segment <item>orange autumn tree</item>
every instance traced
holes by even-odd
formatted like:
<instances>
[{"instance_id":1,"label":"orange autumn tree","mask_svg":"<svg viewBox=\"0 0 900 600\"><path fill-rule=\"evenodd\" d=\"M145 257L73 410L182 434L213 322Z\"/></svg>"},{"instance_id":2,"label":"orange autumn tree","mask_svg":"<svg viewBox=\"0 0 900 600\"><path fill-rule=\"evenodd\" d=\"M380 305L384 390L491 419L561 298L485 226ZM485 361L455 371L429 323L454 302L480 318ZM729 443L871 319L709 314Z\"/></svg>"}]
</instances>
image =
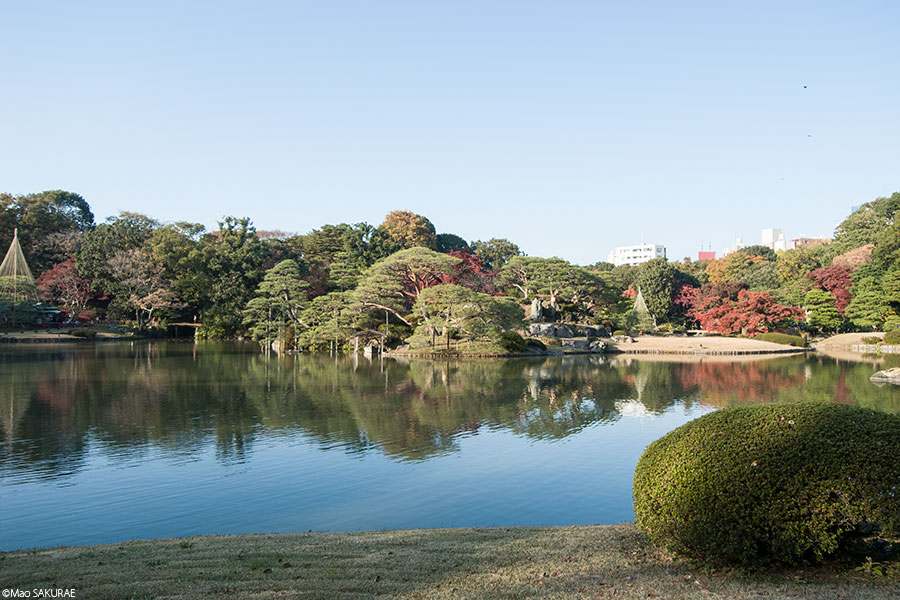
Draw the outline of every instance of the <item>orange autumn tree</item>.
<instances>
[{"instance_id":1,"label":"orange autumn tree","mask_svg":"<svg viewBox=\"0 0 900 600\"><path fill-rule=\"evenodd\" d=\"M708 277L710 283L720 283L730 281L740 281L745 280L749 270L755 265L763 263L769 262L765 257L747 253L742 251L738 251L720 259L711 260L707 265L705 271Z\"/></svg>"},{"instance_id":2,"label":"orange autumn tree","mask_svg":"<svg viewBox=\"0 0 900 600\"><path fill-rule=\"evenodd\" d=\"M389 213L380 227L395 244L401 249L406 249L421 246L432 250L436 250L436 231L434 226L427 218L409 211L396 210Z\"/></svg>"}]
</instances>

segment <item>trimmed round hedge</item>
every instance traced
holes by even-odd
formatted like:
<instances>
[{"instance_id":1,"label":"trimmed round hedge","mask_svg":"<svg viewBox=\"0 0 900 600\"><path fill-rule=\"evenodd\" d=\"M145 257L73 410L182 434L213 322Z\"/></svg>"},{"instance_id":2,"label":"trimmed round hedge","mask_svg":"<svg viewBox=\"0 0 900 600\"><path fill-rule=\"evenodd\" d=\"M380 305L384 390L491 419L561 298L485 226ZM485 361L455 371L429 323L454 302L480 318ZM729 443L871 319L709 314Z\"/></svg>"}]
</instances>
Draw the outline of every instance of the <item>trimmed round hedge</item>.
<instances>
[{"instance_id":1,"label":"trimmed round hedge","mask_svg":"<svg viewBox=\"0 0 900 600\"><path fill-rule=\"evenodd\" d=\"M896 329L885 333L882 342L889 345L895 345L900 344L900 329Z\"/></svg>"},{"instance_id":2,"label":"trimmed round hedge","mask_svg":"<svg viewBox=\"0 0 900 600\"><path fill-rule=\"evenodd\" d=\"M727 408L689 422L649 445L638 462L633 486L636 522L656 542L672 551L718 566L758 567L777 562L795 564L818 561L835 556L864 534L900 535L900 417L857 407L830 403L765 404Z\"/></svg>"}]
</instances>

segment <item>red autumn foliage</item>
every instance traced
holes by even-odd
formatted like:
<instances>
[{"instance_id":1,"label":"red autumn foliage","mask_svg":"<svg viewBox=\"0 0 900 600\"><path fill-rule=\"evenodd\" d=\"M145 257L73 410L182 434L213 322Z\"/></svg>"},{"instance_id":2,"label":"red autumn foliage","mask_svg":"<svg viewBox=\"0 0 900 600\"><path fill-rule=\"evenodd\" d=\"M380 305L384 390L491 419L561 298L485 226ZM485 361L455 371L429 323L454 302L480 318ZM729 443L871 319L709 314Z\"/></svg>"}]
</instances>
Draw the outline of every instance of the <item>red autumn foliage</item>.
<instances>
[{"instance_id":1,"label":"red autumn foliage","mask_svg":"<svg viewBox=\"0 0 900 600\"><path fill-rule=\"evenodd\" d=\"M687 312L693 307L696 301L700 288L686 284L682 284L679 288L673 290L672 297L672 303L676 306L680 308L682 312Z\"/></svg>"},{"instance_id":2,"label":"red autumn foliage","mask_svg":"<svg viewBox=\"0 0 900 600\"><path fill-rule=\"evenodd\" d=\"M466 287L474 291L494 295L498 294L493 278L494 273L487 271L483 262L477 254L460 250L448 253L461 261L454 266L455 274L448 278L442 283L450 283Z\"/></svg>"},{"instance_id":3,"label":"red autumn foliage","mask_svg":"<svg viewBox=\"0 0 900 600\"><path fill-rule=\"evenodd\" d=\"M36 282L39 291L43 299L49 302L74 308L81 309L92 299L97 296L91 289L91 281L81 277L78 272L75 258L70 258L41 273Z\"/></svg>"},{"instance_id":4,"label":"red autumn foliage","mask_svg":"<svg viewBox=\"0 0 900 600\"><path fill-rule=\"evenodd\" d=\"M701 298L702 288L696 303L689 312L689 316L697 321L704 330L725 335L739 333L752 336L767 332L772 329L800 321L806 317L802 308L778 304L769 292L751 292L745 289L739 290L736 302L727 297L710 296Z\"/></svg>"},{"instance_id":5,"label":"red autumn foliage","mask_svg":"<svg viewBox=\"0 0 900 600\"><path fill-rule=\"evenodd\" d=\"M833 264L830 266L816 269L806 274L806 277L816 283L818 287L831 293L835 298L835 304L839 312L843 317L844 311L851 301L851 294L850 289L852 285L851 273L852 269L848 266L844 264Z\"/></svg>"},{"instance_id":6,"label":"red autumn foliage","mask_svg":"<svg viewBox=\"0 0 900 600\"><path fill-rule=\"evenodd\" d=\"M699 364L688 364L678 365L676 372L682 386L686 388L698 387L702 392L701 399L702 404L724 407L737 403L771 402L776 400L778 392L787 389L800 389L807 383L803 372L789 373L772 368L768 365L756 362L734 363L716 363L704 362Z\"/></svg>"},{"instance_id":7,"label":"red autumn foliage","mask_svg":"<svg viewBox=\"0 0 900 600\"><path fill-rule=\"evenodd\" d=\"M637 292L633 287L629 287L629 288L623 291L621 295L622 297L627 298L633 298L637 296Z\"/></svg>"},{"instance_id":8,"label":"red autumn foliage","mask_svg":"<svg viewBox=\"0 0 900 600\"><path fill-rule=\"evenodd\" d=\"M696 302L706 304L713 300L717 300L722 301L726 300L737 301L741 291L749 288L745 282L729 281L727 282L722 282L706 284L699 289L696 295Z\"/></svg>"},{"instance_id":9,"label":"red autumn foliage","mask_svg":"<svg viewBox=\"0 0 900 600\"><path fill-rule=\"evenodd\" d=\"M672 301L683 310L687 319L693 321L693 325L702 327L696 316L731 301L737 301L739 292L748 288L747 284L740 282L719 282L705 284L698 288L694 288L684 285Z\"/></svg>"}]
</instances>

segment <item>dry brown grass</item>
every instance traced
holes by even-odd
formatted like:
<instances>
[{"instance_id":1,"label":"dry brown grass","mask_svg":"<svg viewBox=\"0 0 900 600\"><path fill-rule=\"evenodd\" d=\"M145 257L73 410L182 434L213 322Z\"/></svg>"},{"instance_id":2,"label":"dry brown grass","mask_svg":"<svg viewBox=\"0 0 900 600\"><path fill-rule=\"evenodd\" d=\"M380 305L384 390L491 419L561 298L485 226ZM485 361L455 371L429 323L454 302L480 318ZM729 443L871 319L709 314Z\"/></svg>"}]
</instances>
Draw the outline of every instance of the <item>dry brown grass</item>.
<instances>
[{"instance_id":1,"label":"dry brown grass","mask_svg":"<svg viewBox=\"0 0 900 600\"><path fill-rule=\"evenodd\" d=\"M894 576L867 574L850 569L812 569L784 570L750 575L706 571L687 562L670 558L656 549L631 525L554 528L505 528L203 537L130 542L112 545L0 553L0 587L25 589L75 586L78 598L326 598L478 598L753 599L758 598L835 599L879 599L900 597L900 584Z\"/></svg>"}]
</instances>

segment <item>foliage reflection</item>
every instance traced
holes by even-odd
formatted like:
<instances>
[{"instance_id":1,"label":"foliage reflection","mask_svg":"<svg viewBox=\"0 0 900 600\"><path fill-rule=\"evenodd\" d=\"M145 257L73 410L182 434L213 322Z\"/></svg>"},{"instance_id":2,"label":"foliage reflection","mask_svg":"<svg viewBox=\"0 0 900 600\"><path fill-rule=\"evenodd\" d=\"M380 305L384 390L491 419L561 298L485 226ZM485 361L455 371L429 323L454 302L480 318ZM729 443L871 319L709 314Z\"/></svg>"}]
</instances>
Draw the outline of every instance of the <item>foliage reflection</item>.
<instances>
[{"instance_id":1,"label":"foliage reflection","mask_svg":"<svg viewBox=\"0 0 900 600\"><path fill-rule=\"evenodd\" d=\"M546 442L561 439L593 426L611 424L623 417L660 415L675 404L724 406L756 402L824 400L856 404L900 414L900 389L893 387L878 388L869 381L874 365L841 361L825 357L787 357L738 362L714 361L685 362L596 356L510 360L375 360L305 356L266 359L252 347L230 345L136 344L5 349L0 355L0 477L56 478L79 471L91 447L115 461L138 461L150 449L191 461L214 442L219 461L244 462L260 438L295 435L324 449L339 448L348 453L382 452L398 460L422 460L457 450L459 437L497 428Z\"/></svg>"}]
</instances>

